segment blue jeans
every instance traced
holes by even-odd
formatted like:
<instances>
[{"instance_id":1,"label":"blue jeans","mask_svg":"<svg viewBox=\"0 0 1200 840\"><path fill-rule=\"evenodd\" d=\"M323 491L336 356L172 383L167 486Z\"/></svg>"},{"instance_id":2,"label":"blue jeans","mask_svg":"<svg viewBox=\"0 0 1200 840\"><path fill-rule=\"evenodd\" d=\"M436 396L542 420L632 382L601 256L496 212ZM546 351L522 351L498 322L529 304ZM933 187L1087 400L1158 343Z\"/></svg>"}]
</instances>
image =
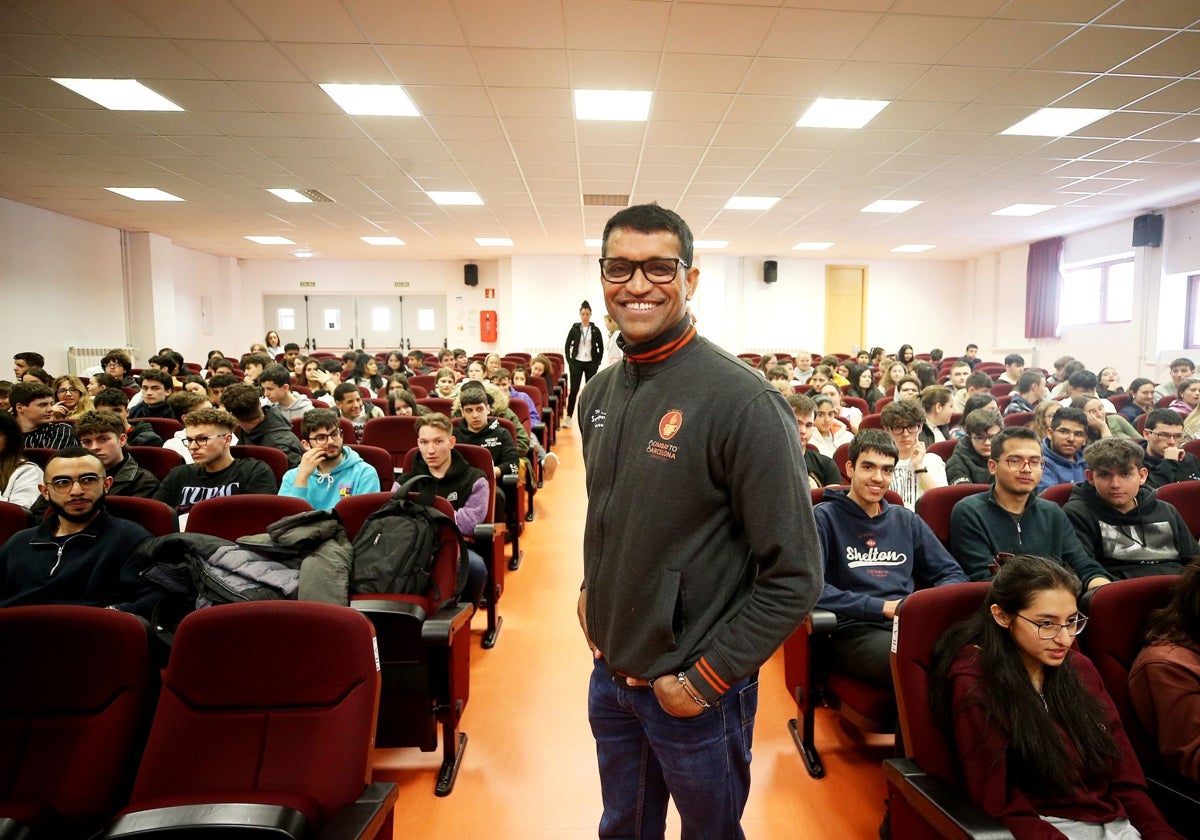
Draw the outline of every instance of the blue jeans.
<instances>
[{"instance_id":1,"label":"blue jeans","mask_svg":"<svg viewBox=\"0 0 1200 840\"><path fill-rule=\"evenodd\" d=\"M596 743L604 809L598 837L628 840L657 840L664 837L668 798L672 799L681 817L682 836L688 840L744 840L740 819L748 797L753 726L757 705L757 676L740 680L711 708L692 718L674 718L661 709L653 690L630 687L613 679L604 663L597 660L591 677L589 697L589 719Z\"/></svg>"}]
</instances>

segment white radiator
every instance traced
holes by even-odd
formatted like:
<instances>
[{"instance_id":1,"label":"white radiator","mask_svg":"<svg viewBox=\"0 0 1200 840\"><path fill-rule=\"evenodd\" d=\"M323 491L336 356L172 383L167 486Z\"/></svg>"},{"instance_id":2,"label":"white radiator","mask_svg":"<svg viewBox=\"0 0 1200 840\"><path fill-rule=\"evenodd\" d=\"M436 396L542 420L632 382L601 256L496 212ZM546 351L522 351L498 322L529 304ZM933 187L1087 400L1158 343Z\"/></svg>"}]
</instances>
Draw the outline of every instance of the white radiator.
<instances>
[{"instance_id":1,"label":"white radiator","mask_svg":"<svg viewBox=\"0 0 1200 840\"><path fill-rule=\"evenodd\" d=\"M89 369L99 367L101 359L113 349L121 349L129 356L131 360L135 358L136 349L127 347L120 348L106 347L68 347L68 372L72 375L79 376Z\"/></svg>"},{"instance_id":2,"label":"white radiator","mask_svg":"<svg viewBox=\"0 0 1200 840\"><path fill-rule=\"evenodd\" d=\"M1038 366L1035 360L1035 355L1037 348L1032 346L1024 347L1003 347L993 348L987 361L1003 362L1004 357L1010 354L1017 354L1022 356L1027 367Z\"/></svg>"}]
</instances>

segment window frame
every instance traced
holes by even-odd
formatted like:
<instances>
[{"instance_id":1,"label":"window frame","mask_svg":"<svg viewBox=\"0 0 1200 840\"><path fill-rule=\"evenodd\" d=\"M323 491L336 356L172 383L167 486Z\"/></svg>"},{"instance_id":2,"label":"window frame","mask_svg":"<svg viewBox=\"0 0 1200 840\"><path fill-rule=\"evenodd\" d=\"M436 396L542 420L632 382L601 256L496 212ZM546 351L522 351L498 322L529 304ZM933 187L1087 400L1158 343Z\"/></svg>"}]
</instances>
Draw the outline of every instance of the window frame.
<instances>
[{"instance_id":1,"label":"window frame","mask_svg":"<svg viewBox=\"0 0 1200 840\"><path fill-rule=\"evenodd\" d=\"M1184 335L1184 347L1188 349L1200 348L1200 331L1193 333L1193 327L1200 309L1200 273L1188 275L1186 282L1186 317Z\"/></svg>"},{"instance_id":2,"label":"window frame","mask_svg":"<svg viewBox=\"0 0 1200 840\"><path fill-rule=\"evenodd\" d=\"M1062 323L1062 300L1060 296L1059 323L1060 330L1064 328L1120 324L1130 324L1133 320L1132 301L1136 300L1136 289L1131 297L1131 305L1128 319L1108 319L1109 279L1110 270L1115 266L1128 264L1136 271L1135 257L1130 254L1109 258L1099 261L1072 265L1061 269L1062 284L1065 288L1069 274L1078 271L1100 271L1100 294L1098 310L1098 320L1075 323ZM1136 281L1136 275L1132 278Z\"/></svg>"}]
</instances>

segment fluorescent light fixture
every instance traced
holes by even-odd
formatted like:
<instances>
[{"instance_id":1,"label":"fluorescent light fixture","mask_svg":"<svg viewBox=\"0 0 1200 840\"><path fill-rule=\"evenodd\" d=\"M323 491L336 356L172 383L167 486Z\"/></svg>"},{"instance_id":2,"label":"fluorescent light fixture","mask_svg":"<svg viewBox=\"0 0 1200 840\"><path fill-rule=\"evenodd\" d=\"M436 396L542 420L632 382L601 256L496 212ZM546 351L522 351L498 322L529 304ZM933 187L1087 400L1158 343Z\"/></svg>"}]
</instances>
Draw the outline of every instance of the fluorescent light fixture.
<instances>
[{"instance_id":1,"label":"fluorescent light fixture","mask_svg":"<svg viewBox=\"0 0 1200 840\"><path fill-rule=\"evenodd\" d=\"M651 99L651 91L611 90L574 90L575 117L579 120L647 121Z\"/></svg>"},{"instance_id":2,"label":"fluorescent light fixture","mask_svg":"<svg viewBox=\"0 0 1200 840\"><path fill-rule=\"evenodd\" d=\"M402 246L406 244L402 239L394 236L364 236L359 238L367 244L381 246Z\"/></svg>"},{"instance_id":3,"label":"fluorescent light fixture","mask_svg":"<svg viewBox=\"0 0 1200 840\"><path fill-rule=\"evenodd\" d=\"M475 191L427 191L426 193L436 204L443 205L481 205L484 203L481 197Z\"/></svg>"},{"instance_id":4,"label":"fluorescent light fixture","mask_svg":"<svg viewBox=\"0 0 1200 840\"><path fill-rule=\"evenodd\" d=\"M770 208L779 201L779 197L761 196L734 196L729 199L723 209L732 210L762 210Z\"/></svg>"},{"instance_id":5,"label":"fluorescent light fixture","mask_svg":"<svg viewBox=\"0 0 1200 840\"><path fill-rule=\"evenodd\" d=\"M897 253L920 253L934 248L934 245L920 244L905 244L892 249L892 252Z\"/></svg>"},{"instance_id":6,"label":"fluorescent light fixture","mask_svg":"<svg viewBox=\"0 0 1200 840\"><path fill-rule=\"evenodd\" d=\"M729 240L696 240L693 244L693 248L706 249L721 249L726 248L729 244Z\"/></svg>"},{"instance_id":7,"label":"fluorescent light fixture","mask_svg":"<svg viewBox=\"0 0 1200 840\"><path fill-rule=\"evenodd\" d=\"M901 200L878 200L862 208L861 212L874 213L901 213L911 209L922 203L921 201Z\"/></svg>"},{"instance_id":8,"label":"fluorescent light fixture","mask_svg":"<svg viewBox=\"0 0 1200 840\"><path fill-rule=\"evenodd\" d=\"M1026 217L1036 215L1056 207L1056 205L1016 203L996 211L994 211L989 215L998 216L1015 216Z\"/></svg>"},{"instance_id":9,"label":"fluorescent light fixture","mask_svg":"<svg viewBox=\"0 0 1200 840\"><path fill-rule=\"evenodd\" d=\"M267 191L281 199L290 203L312 203L313 200L294 189L268 189Z\"/></svg>"},{"instance_id":10,"label":"fluorescent light fixture","mask_svg":"<svg viewBox=\"0 0 1200 840\"><path fill-rule=\"evenodd\" d=\"M598 238L585 238L585 247L592 248L600 248L603 244L602 239Z\"/></svg>"},{"instance_id":11,"label":"fluorescent light fixture","mask_svg":"<svg viewBox=\"0 0 1200 840\"><path fill-rule=\"evenodd\" d=\"M834 244L833 242L812 242L802 241L793 246L792 250L803 251L818 251L830 249Z\"/></svg>"},{"instance_id":12,"label":"fluorescent light fixture","mask_svg":"<svg viewBox=\"0 0 1200 840\"><path fill-rule=\"evenodd\" d=\"M305 259L314 257L314 253L310 251L306 250L299 251L293 252L293 256Z\"/></svg>"},{"instance_id":13,"label":"fluorescent light fixture","mask_svg":"<svg viewBox=\"0 0 1200 840\"><path fill-rule=\"evenodd\" d=\"M156 188L120 187L109 187L105 190L139 201L184 201L184 199Z\"/></svg>"},{"instance_id":14,"label":"fluorescent light fixture","mask_svg":"<svg viewBox=\"0 0 1200 840\"><path fill-rule=\"evenodd\" d=\"M321 84L319 85L348 115L367 116L420 116L421 114L401 86L381 84Z\"/></svg>"},{"instance_id":15,"label":"fluorescent light fixture","mask_svg":"<svg viewBox=\"0 0 1200 840\"><path fill-rule=\"evenodd\" d=\"M244 237L249 240L258 244L265 245L293 245L297 243L285 237L269 235L249 235Z\"/></svg>"},{"instance_id":16,"label":"fluorescent light fixture","mask_svg":"<svg viewBox=\"0 0 1200 840\"><path fill-rule=\"evenodd\" d=\"M855 129L863 127L891 103L884 100L873 100L817 98L796 123L798 127L842 128Z\"/></svg>"},{"instance_id":17,"label":"fluorescent light fixture","mask_svg":"<svg viewBox=\"0 0 1200 840\"><path fill-rule=\"evenodd\" d=\"M476 237L475 242L479 245L485 247L510 247L514 245L512 238L502 237Z\"/></svg>"},{"instance_id":18,"label":"fluorescent light fixture","mask_svg":"<svg viewBox=\"0 0 1200 840\"><path fill-rule=\"evenodd\" d=\"M154 111L183 111L181 107L146 87L135 79L90 79L56 78L53 81L111 110Z\"/></svg>"},{"instance_id":19,"label":"fluorescent light fixture","mask_svg":"<svg viewBox=\"0 0 1200 840\"><path fill-rule=\"evenodd\" d=\"M1073 108L1042 108L1000 133L1008 135L1061 137L1072 133L1083 127L1111 114L1112 110Z\"/></svg>"}]
</instances>

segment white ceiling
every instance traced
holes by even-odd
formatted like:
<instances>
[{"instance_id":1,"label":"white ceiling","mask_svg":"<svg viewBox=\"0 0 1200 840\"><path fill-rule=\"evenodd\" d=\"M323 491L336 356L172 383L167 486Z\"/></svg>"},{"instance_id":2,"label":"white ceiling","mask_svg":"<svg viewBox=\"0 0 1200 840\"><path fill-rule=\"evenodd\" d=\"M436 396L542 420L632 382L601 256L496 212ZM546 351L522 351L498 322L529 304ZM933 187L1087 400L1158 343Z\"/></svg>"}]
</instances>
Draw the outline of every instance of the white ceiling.
<instances>
[{"instance_id":1,"label":"white ceiling","mask_svg":"<svg viewBox=\"0 0 1200 840\"><path fill-rule=\"evenodd\" d=\"M798 241L836 241L824 258L879 259L906 242L937 246L919 258L958 259L1200 198L1200 25L1200 0L287 0L0 0L0 196L116 228L153 231L201 251L246 258L283 257L295 248L250 244L246 234L281 234L327 258L487 259L504 253L579 254L615 208L583 206L583 193L624 194L678 209L701 239L728 239L730 253L784 258ZM136 78L183 107L187 113L109 112L49 80L53 77ZM402 83L423 117L348 117L316 85L321 82ZM653 90L649 122L575 122L570 91L577 88ZM855 131L793 127L817 96L894 100L868 127ZM1067 137L1055 139L998 135L1035 109L1049 105L1113 109L1115 113ZM183 197L186 203L139 203L104 191L111 186L156 187ZM438 207L422 190L477 190L483 207ZM321 189L335 203L292 205L264 191L281 187ZM902 216L862 214L860 208L881 197L925 202ZM770 211L726 211L722 207L732 195L782 195ZM1014 202L1054 204L1057 209L1026 219L988 215ZM399 235L407 246L381 249L358 241L364 235ZM511 236L514 248L480 248L475 236Z\"/></svg>"}]
</instances>

